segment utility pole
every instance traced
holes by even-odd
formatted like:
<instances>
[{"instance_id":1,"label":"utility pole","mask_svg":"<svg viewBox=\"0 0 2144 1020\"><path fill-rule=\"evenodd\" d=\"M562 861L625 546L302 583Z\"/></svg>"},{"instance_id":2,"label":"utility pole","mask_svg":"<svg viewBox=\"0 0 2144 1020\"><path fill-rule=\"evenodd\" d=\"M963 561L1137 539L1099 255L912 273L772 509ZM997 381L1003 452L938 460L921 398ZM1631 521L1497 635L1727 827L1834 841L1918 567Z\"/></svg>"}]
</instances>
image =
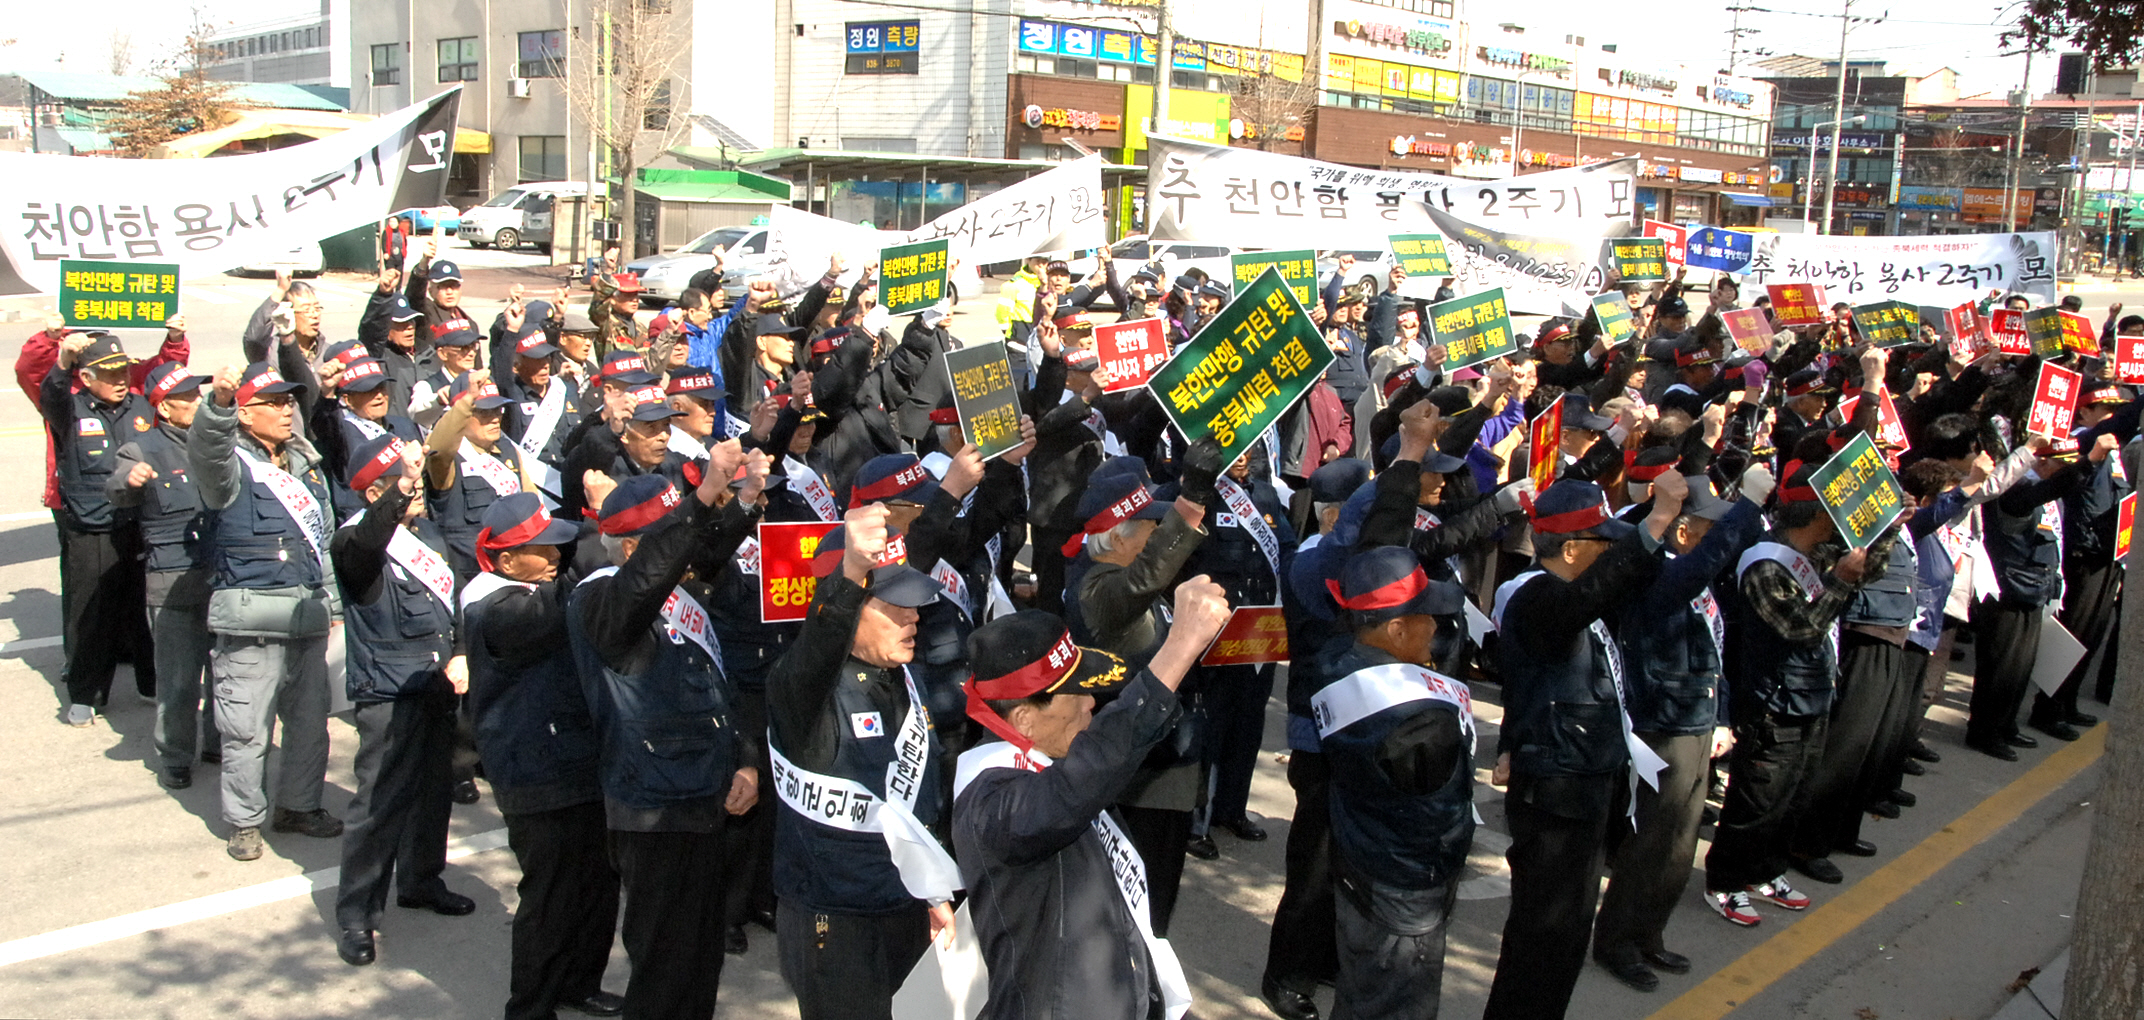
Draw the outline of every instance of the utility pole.
<instances>
[{"instance_id":1,"label":"utility pole","mask_svg":"<svg viewBox=\"0 0 2144 1020\"><path fill-rule=\"evenodd\" d=\"M2132 124L2130 136L2130 158L2122 189L2120 202L2124 209L2129 209L2136 190L2135 183L2139 148L2144 146L2144 101L2137 105L2136 118ZM2125 228L2124 233L2114 254L2115 264L2118 268L2127 260L2129 233L2128 220L2136 214L2132 209L2129 216L2125 216Z\"/></svg>"},{"instance_id":2,"label":"utility pole","mask_svg":"<svg viewBox=\"0 0 2144 1020\"><path fill-rule=\"evenodd\" d=\"M1148 134L1163 132L1169 108L1169 97L1173 76L1173 33L1167 0L1159 0L1156 5L1157 31L1159 42L1151 121Z\"/></svg>"},{"instance_id":3,"label":"utility pole","mask_svg":"<svg viewBox=\"0 0 2144 1020\"><path fill-rule=\"evenodd\" d=\"M1851 22L1850 13L1854 0L1844 0L1841 16L1841 37L1833 119L1832 143L1828 161L1826 197L1822 222L1818 226L1818 234L1829 234L1833 215L1840 144L1844 118L1843 114L1847 74L1847 41Z\"/></svg>"},{"instance_id":4,"label":"utility pole","mask_svg":"<svg viewBox=\"0 0 2144 1020\"><path fill-rule=\"evenodd\" d=\"M1745 35L1757 34L1760 30L1756 29L1743 29L1740 25L1740 14L1757 9L1742 3L1727 8L1733 15L1732 26L1729 32L1730 38L1730 59L1727 74L1735 75L1741 49L1740 42Z\"/></svg>"},{"instance_id":5,"label":"utility pole","mask_svg":"<svg viewBox=\"0 0 2144 1020\"><path fill-rule=\"evenodd\" d=\"M2031 102L2030 77L2033 52L2037 47L2037 41L2028 38L2023 82L2019 92L2018 119L2013 138L2005 198L2005 213L2006 231L2017 232L2017 194L2020 183L2023 149Z\"/></svg>"}]
</instances>

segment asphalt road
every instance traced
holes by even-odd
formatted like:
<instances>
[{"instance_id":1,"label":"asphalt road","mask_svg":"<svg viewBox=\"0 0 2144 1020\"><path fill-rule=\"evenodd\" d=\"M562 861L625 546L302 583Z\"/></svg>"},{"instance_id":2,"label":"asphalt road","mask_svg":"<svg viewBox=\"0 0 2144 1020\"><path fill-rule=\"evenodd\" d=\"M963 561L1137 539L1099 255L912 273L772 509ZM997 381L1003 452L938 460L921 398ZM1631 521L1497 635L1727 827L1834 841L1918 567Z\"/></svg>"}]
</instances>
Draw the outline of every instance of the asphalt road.
<instances>
[{"instance_id":1,"label":"asphalt road","mask_svg":"<svg viewBox=\"0 0 2144 1020\"><path fill-rule=\"evenodd\" d=\"M86 731L64 727L54 527L38 503L43 469L39 423L26 400L0 400L0 470L20 480L0 493L0 814L0 1016L51 1017L496 1017L504 998L516 871L491 800L455 810L449 886L478 900L475 915L456 919L391 908L381 933L379 964L355 970L336 959L331 939L336 842L270 834L268 855L246 864L226 857L213 780L170 794L147 771L153 708L135 697L123 666L110 713ZM1757 929L1735 929L1704 909L1694 886L1668 932L1668 944L1698 963L1690 977L1664 976L1660 992L1635 994L1589 965L1569 1015L1590 1018L1693 1017L1966 1018L1992 1015L2019 971L2045 963L2065 944L2098 771L2095 741L2023 752L2022 763L2004 764L1961 748L1968 662L1958 662L1933 717L1931 740L1947 757L1912 785L1921 803L1897 821L1871 821L1866 834L1883 852L1869 861L1842 859L1849 885L1811 888L1818 909L1799 916L1767 908ZM1293 800L1274 753L1284 746L1279 701L1274 701L1251 801L1273 838L1253 845L1220 833L1221 859L1189 862L1174 930L1202 1018L1269 1017L1256 996ZM1484 818L1451 932L1443 1009L1448 1017L1478 1017L1494 967L1508 899L1501 798L1482 771L1479 799ZM197 369L238 361L238 329L271 286L267 280L210 279L187 289ZM728 961L718 1015L743 1019L796 1016L775 967L773 937L754 927L750 954ZM472 307L488 319L510 278L539 279L529 257L467 251ZM336 276L319 281L333 337L350 336L369 281ZM340 812L350 797L354 731L335 720L327 808ZM1500 718L1495 686L1475 690L1484 765ZM987 301L963 307L953 328L971 339L987 332ZM622 991L629 965L617 951L607 985ZM2097 315L2113 291L2084 289L2088 310ZM33 311L34 303L11 299L0 310ZM18 322L15 342L38 327ZM138 352L156 339L129 337ZM2144 303L2144 287L2120 295Z\"/></svg>"}]
</instances>

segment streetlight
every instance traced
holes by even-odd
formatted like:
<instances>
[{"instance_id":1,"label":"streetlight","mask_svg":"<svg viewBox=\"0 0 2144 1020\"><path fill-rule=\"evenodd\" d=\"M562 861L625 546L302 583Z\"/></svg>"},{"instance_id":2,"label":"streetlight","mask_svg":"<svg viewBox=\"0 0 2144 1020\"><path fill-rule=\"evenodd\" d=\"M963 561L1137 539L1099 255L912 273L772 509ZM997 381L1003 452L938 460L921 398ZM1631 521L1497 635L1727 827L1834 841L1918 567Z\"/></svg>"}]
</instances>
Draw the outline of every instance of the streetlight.
<instances>
[{"instance_id":1,"label":"streetlight","mask_svg":"<svg viewBox=\"0 0 2144 1020\"><path fill-rule=\"evenodd\" d=\"M1815 163L1816 157L1816 140L1822 128L1830 126L1835 128L1832 141L1832 182L1827 193L1825 225L1821 232L1827 233L1831 214L1831 190L1835 191L1836 164L1837 152L1840 142L1837 129L1847 125L1863 123L1867 115L1857 115L1843 120L1819 122L1812 126L1808 144L1809 160L1809 186L1805 197L1803 221L1806 227L1812 220L1817 175Z\"/></svg>"},{"instance_id":2,"label":"streetlight","mask_svg":"<svg viewBox=\"0 0 2144 1020\"><path fill-rule=\"evenodd\" d=\"M1518 176L1521 171L1520 154L1523 149L1523 124L1526 113L1523 96L1523 83L1530 77L1538 75L1552 75L1560 79L1566 74L1563 69L1531 68L1518 73L1513 82L1518 88L1518 95L1515 99L1516 104L1511 158L1514 167L1513 176ZM1574 124L1573 131L1575 136L1576 129Z\"/></svg>"}]
</instances>

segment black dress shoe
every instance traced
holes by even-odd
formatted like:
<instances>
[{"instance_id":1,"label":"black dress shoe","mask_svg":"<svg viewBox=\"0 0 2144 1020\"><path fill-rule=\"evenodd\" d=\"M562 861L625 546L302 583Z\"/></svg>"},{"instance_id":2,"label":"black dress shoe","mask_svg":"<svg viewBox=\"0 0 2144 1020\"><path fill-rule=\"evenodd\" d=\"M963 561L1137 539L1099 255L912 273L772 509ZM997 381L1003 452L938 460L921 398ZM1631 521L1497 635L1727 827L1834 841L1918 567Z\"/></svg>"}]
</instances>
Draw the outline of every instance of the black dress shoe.
<instances>
[{"instance_id":1,"label":"black dress shoe","mask_svg":"<svg viewBox=\"0 0 2144 1020\"><path fill-rule=\"evenodd\" d=\"M742 924L729 927L726 935L725 948L725 953L729 955L738 956L746 955L749 951L749 940Z\"/></svg>"},{"instance_id":2,"label":"black dress shoe","mask_svg":"<svg viewBox=\"0 0 2144 1020\"><path fill-rule=\"evenodd\" d=\"M1901 763L1901 771L1905 776L1915 777L1926 776L1927 768L1917 760L1909 757Z\"/></svg>"},{"instance_id":3,"label":"black dress shoe","mask_svg":"<svg viewBox=\"0 0 2144 1020\"><path fill-rule=\"evenodd\" d=\"M449 916L463 916L473 913L476 908L476 902L469 897L443 890L425 898L397 897L397 906L410 909L427 909L439 914Z\"/></svg>"},{"instance_id":4,"label":"black dress shoe","mask_svg":"<svg viewBox=\"0 0 2144 1020\"><path fill-rule=\"evenodd\" d=\"M1187 843L1186 850L1191 856L1203 860L1213 860L1219 858L1219 851L1217 846L1210 836L1195 836Z\"/></svg>"},{"instance_id":5,"label":"black dress shoe","mask_svg":"<svg viewBox=\"0 0 2144 1020\"><path fill-rule=\"evenodd\" d=\"M1692 962L1683 955L1663 949L1643 951L1642 958L1650 965L1660 970L1679 975L1689 973L1692 968Z\"/></svg>"},{"instance_id":6,"label":"black dress shoe","mask_svg":"<svg viewBox=\"0 0 2144 1020\"><path fill-rule=\"evenodd\" d=\"M582 1000L569 1002L563 1001L556 1004L561 1007L592 1016L608 1017L622 1015L626 1001L623 997L606 991L598 990Z\"/></svg>"},{"instance_id":7,"label":"black dress shoe","mask_svg":"<svg viewBox=\"0 0 2144 1020\"><path fill-rule=\"evenodd\" d=\"M1839 884L1843 882L1844 876L1842 871L1826 857L1804 858L1789 855L1792 866L1798 871L1815 881L1827 884Z\"/></svg>"},{"instance_id":8,"label":"black dress shoe","mask_svg":"<svg viewBox=\"0 0 2144 1020\"><path fill-rule=\"evenodd\" d=\"M1941 754L1928 746L1924 742L1916 740L1907 750L1909 757L1917 761L1930 764L1940 763L1942 759Z\"/></svg>"},{"instance_id":9,"label":"black dress shoe","mask_svg":"<svg viewBox=\"0 0 2144 1020\"><path fill-rule=\"evenodd\" d=\"M158 770L158 782L164 788L172 790L180 790L190 788L192 781L191 768L183 766L164 767Z\"/></svg>"},{"instance_id":10,"label":"black dress shoe","mask_svg":"<svg viewBox=\"0 0 2144 1020\"><path fill-rule=\"evenodd\" d=\"M481 798L480 792L473 780L463 780L455 785L452 794L453 801L458 804L469 805L477 803Z\"/></svg>"},{"instance_id":11,"label":"black dress shoe","mask_svg":"<svg viewBox=\"0 0 2144 1020\"><path fill-rule=\"evenodd\" d=\"M1229 832L1237 838L1247 842L1258 842L1268 839L1268 832L1247 817L1239 820L1214 823L1219 827Z\"/></svg>"},{"instance_id":12,"label":"black dress shoe","mask_svg":"<svg viewBox=\"0 0 2144 1020\"><path fill-rule=\"evenodd\" d=\"M1283 1020L1318 1020L1319 1013L1313 998L1308 994L1280 984L1272 978L1265 978L1261 986L1261 997L1271 1010Z\"/></svg>"},{"instance_id":13,"label":"black dress shoe","mask_svg":"<svg viewBox=\"0 0 2144 1020\"><path fill-rule=\"evenodd\" d=\"M2100 723L2099 717L2086 713L2073 711L2067 714L2065 721L2073 727L2082 728L2089 728Z\"/></svg>"},{"instance_id":14,"label":"black dress shoe","mask_svg":"<svg viewBox=\"0 0 2144 1020\"><path fill-rule=\"evenodd\" d=\"M1967 746L1997 759L2013 762L2018 761L2019 757L2015 749L2007 743L1999 741L1986 743L1969 741Z\"/></svg>"},{"instance_id":15,"label":"black dress shoe","mask_svg":"<svg viewBox=\"0 0 2144 1020\"><path fill-rule=\"evenodd\" d=\"M2003 739L2010 747L2026 749L2036 748L2040 745L2037 739L2022 733L2007 734Z\"/></svg>"},{"instance_id":16,"label":"black dress shoe","mask_svg":"<svg viewBox=\"0 0 2144 1020\"><path fill-rule=\"evenodd\" d=\"M1890 791L1885 797L1888 801L1902 808L1909 808L1917 806L1917 795L1901 788Z\"/></svg>"},{"instance_id":17,"label":"black dress shoe","mask_svg":"<svg viewBox=\"0 0 2144 1020\"><path fill-rule=\"evenodd\" d=\"M346 963L353 966L364 966L373 963L376 958L376 952L373 931L361 929L343 929L339 933L337 951L340 958Z\"/></svg>"},{"instance_id":18,"label":"black dress shoe","mask_svg":"<svg viewBox=\"0 0 2144 1020\"><path fill-rule=\"evenodd\" d=\"M1626 985L1641 992L1651 992L1656 990L1659 984L1659 977L1644 961L1635 949L1627 949L1620 951L1593 955L1596 963Z\"/></svg>"},{"instance_id":19,"label":"black dress shoe","mask_svg":"<svg viewBox=\"0 0 2144 1020\"><path fill-rule=\"evenodd\" d=\"M1874 857L1878 851L1876 845L1866 840L1857 840L1852 843L1838 848L1833 852L1842 853L1857 857Z\"/></svg>"},{"instance_id":20,"label":"black dress shoe","mask_svg":"<svg viewBox=\"0 0 2144 1020\"><path fill-rule=\"evenodd\" d=\"M1898 805L1886 800L1879 800L1869 804L1866 809L1870 814L1887 819L1895 819L1900 817L1900 809Z\"/></svg>"},{"instance_id":21,"label":"black dress shoe","mask_svg":"<svg viewBox=\"0 0 2144 1020\"><path fill-rule=\"evenodd\" d=\"M2081 733L2066 721L2040 721L2036 720L2030 723L2033 728L2056 739L2066 742L2073 742L2081 737Z\"/></svg>"},{"instance_id":22,"label":"black dress shoe","mask_svg":"<svg viewBox=\"0 0 2144 1020\"><path fill-rule=\"evenodd\" d=\"M776 913L772 910L751 910L747 916L747 920L762 927L772 934L776 929Z\"/></svg>"}]
</instances>

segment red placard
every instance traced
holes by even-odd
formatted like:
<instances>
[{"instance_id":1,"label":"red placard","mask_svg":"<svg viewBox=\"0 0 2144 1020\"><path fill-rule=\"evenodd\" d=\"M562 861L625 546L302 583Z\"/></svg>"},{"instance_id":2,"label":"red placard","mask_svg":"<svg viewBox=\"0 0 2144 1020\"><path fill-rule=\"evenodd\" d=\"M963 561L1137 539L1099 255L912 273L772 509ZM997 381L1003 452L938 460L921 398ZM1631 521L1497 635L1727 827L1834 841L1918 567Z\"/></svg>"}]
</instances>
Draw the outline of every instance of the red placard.
<instances>
[{"instance_id":1,"label":"red placard","mask_svg":"<svg viewBox=\"0 0 2144 1020\"><path fill-rule=\"evenodd\" d=\"M1739 348L1753 354L1762 355L1769 346L1774 336L1770 320L1765 310L1761 308L1744 308L1726 312L1722 318L1731 338Z\"/></svg>"},{"instance_id":2,"label":"red placard","mask_svg":"<svg viewBox=\"0 0 2144 1020\"><path fill-rule=\"evenodd\" d=\"M762 621L767 623L805 620L815 591L817 579L812 570L812 560L821 541L838 525L825 522L771 523L758 524L758 559Z\"/></svg>"},{"instance_id":3,"label":"red placard","mask_svg":"<svg viewBox=\"0 0 2144 1020\"><path fill-rule=\"evenodd\" d=\"M1156 368L1167 361L1171 353L1166 342L1164 321L1159 316L1096 326L1094 332L1096 353L1108 380L1103 392L1117 392L1143 386Z\"/></svg>"},{"instance_id":4,"label":"red placard","mask_svg":"<svg viewBox=\"0 0 2144 1020\"><path fill-rule=\"evenodd\" d=\"M2115 341L2116 347L2116 373L2118 382L2130 384L2144 383L2144 336L2118 336Z\"/></svg>"},{"instance_id":5,"label":"red placard","mask_svg":"<svg viewBox=\"0 0 2144 1020\"><path fill-rule=\"evenodd\" d=\"M2120 564L2127 559L2132 543L2139 493L2133 492L2123 498L2118 505L2116 540L2114 556L2115 563Z\"/></svg>"},{"instance_id":6,"label":"red placard","mask_svg":"<svg viewBox=\"0 0 2144 1020\"><path fill-rule=\"evenodd\" d=\"M1686 264L1688 229L1671 223L1647 219L1644 223L1643 237L1666 239L1666 261L1672 266L1679 269Z\"/></svg>"},{"instance_id":7,"label":"red placard","mask_svg":"<svg viewBox=\"0 0 2144 1020\"><path fill-rule=\"evenodd\" d=\"M2083 381L2080 373L2049 362L2043 362L2038 376L2034 399L2026 424L2027 432L2055 439L2069 439L2076 401Z\"/></svg>"},{"instance_id":8,"label":"red placard","mask_svg":"<svg viewBox=\"0 0 2144 1020\"><path fill-rule=\"evenodd\" d=\"M1888 391L1885 391L1877 409L1878 426L1874 438L1880 447L1892 451L1908 449L1909 441L1902 420ZM1843 400L1840 406L1840 413L1847 421L1851 421L1861 396L1857 395Z\"/></svg>"},{"instance_id":9,"label":"red placard","mask_svg":"<svg viewBox=\"0 0 2144 1020\"><path fill-rule=\"evenodd\" d=\"M2078 313L2063 311L2061 315L2062 334L2064 346L2071 350L2090 357L2102 356L2097 333L2088 317Z\"/></svg>"},{"instance_id":10,"label":"red placard","mask_svg":"<svg viewBox=\"0 0 2144 1020\"><path fill-rule=\"evenodd\" d=\"M1559 399L1532 420L1529 426L1529 450L1528 473L1534 482L1536 491L1544 491L1554 482L1560 460L1560 442L1564 416L1564 401Z\"/></svg>"},{"instance_id":11,"label":"red placard","mask_svg":"<svg viewBox=\"0 0 2144 1020\"><path fill-rule=\"evenodd\" d=\"M1975 302L1967 302L1949 310L1946 316L1950 334L1950 352L1954 360L1967 363L1977 360L1994 349L1993 341L1989 333L1987 320L1981 315Z\"/></svg>"},{"instance_id":12,"label":"red placard","mask_svg":"<svg viewBox=\"0 0 2144 1020\"><path fill-rule=\"evenodd\" d=\"M1806 283L1770 284L1766 289L1772 303L1774 319L1782 327L1822 325L1826 320L1828 304L1823 285Z\"/></svg>"},{"instance_id":13,"label":"red placard","mask_svg":"<svg viewBox=\"0 0 2144 1020\"><path fill-rule=\"evenodd\" d=\"M1993 312L1990 329L1997 350L2005 354L2028 355L2032 353L2031 343L2024 325L2024 312L2013 309L2001 309Z\"/></svg>"},{"instance_id":14,"label":"red placard","mask_svg":"<svg viewBox=\"0 0 2144 1020\"><path fill-rule=\"evenodd\" d=\"M1236 609L1200 660L1202 666L1215 666L1285 662L1289 660L1289 646L1285 619L1280 606L1244 606Z\"/></svg>"}]
</instances>

